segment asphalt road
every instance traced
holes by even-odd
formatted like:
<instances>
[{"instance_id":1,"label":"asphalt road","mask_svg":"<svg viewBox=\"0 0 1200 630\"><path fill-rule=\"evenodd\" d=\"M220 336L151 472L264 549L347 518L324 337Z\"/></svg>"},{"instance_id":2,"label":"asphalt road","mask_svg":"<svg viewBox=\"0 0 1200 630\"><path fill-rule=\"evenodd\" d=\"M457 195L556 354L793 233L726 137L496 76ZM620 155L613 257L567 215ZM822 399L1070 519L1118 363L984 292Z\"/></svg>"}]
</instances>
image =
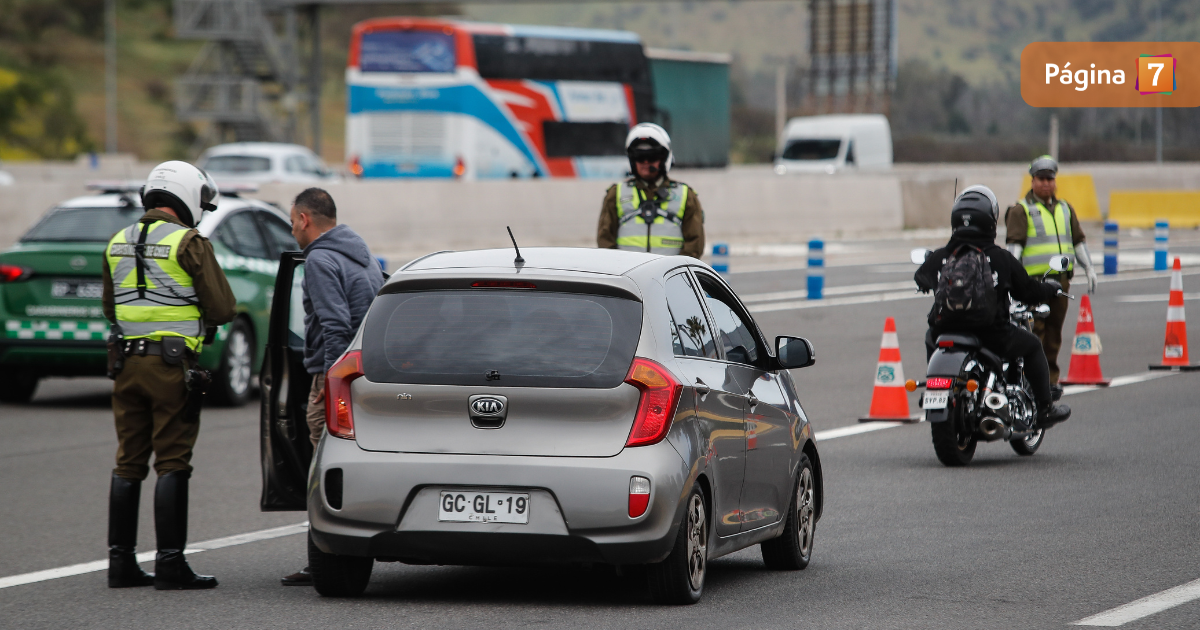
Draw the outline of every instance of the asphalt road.
<instances>
[{"instance_id":1,"label":"asphalt road","mask_svg":"<svg viewBox=\"0 0 1200 630\"><path fill-rule=\"evenodd\" d=\"M703 601L688 608L660 607L647 603L636 584L604 570L432 567L377 563L371 586L361 600L322 599L309 588L281 588L277 579L304 564L304 536L294 535L207 551L189 557L194 569L218 576L221 586L208 592L156 592L151 589L108 590L102 571L0 588L0 628L550 627L627 628L673 627L854 628L1063 628L1078 620L1200 578L1200 537L1196 532L1200 451L1200 372L1069 395L1073 419L1051 431L1037 456L1020 459L1003 442L980 446L972 466L949 470L936 461L924 423L821 441L828 501L817 531L814 561L805 572L779 573L764 570L756 548L713 561ZM104 559L108 477L115 448L105 379L59 379L43 382L32 405L0 407L0 523L0 578ZM906 373L918 379L924 372L922 341L929 298L907 296L886 301L761 311L756 316L766 335L799 334L814 340L819 363L795 374L807 412L818 431L851 425L867 410L884 317L896 317ZM201 541L302 522L303 513L259 513L258 407L206 410L194 460L190 541ZM1167 279L1104 282L1093 299L1106 376L1140 375L1160 354L1165 320ZM869 243L870 265L829 267L829 287L902 282L911 277L906 248L926 243ZM760 271L733 274L732 282L743 296L802 289L805 281L795 261L777 257L736 260L741 267ZM1199 598L1127 624L1123 628L1200 628ZM150 487L143 488L140 550L153 549ZM1190 327L1194 362L1200 359L1200 325ZM1184 290L1200 291L1200 276L1188 275ZM1077 307L1073 306L1065 333L1070 338Z\"/></svg>"}]
</instances>

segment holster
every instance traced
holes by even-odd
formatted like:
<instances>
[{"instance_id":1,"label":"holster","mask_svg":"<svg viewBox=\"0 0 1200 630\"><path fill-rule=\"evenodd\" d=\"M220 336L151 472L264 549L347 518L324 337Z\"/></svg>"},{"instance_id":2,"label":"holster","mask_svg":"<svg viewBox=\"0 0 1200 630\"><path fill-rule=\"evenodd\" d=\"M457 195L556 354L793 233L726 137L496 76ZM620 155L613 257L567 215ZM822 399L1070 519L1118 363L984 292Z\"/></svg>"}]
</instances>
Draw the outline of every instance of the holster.
<instances>
[{"instance_id":1,"label":"holster","mask_svg":"<svg viewBox=\"0 0 1200 630\"><path fill-rule=\"evenodd\" d=\"M108 377L114 381L124 368L124 339L123 332L120 326L114 323L110 327L110 332L106 342L107 362L107 367L106 372Z\"/></svg>"},{"instance_id":2,"label":"holster","mask_svg":"<svg viewBox=\"0 0 1200 630\"><path fill-rule=\"evenodd\" d=\"M212 382L212 374L207 370L194 365L185 370L185 382L188 392L185 410L185 421L192 423L199 422L204 395Z\"/></svg>"}]
</instances>

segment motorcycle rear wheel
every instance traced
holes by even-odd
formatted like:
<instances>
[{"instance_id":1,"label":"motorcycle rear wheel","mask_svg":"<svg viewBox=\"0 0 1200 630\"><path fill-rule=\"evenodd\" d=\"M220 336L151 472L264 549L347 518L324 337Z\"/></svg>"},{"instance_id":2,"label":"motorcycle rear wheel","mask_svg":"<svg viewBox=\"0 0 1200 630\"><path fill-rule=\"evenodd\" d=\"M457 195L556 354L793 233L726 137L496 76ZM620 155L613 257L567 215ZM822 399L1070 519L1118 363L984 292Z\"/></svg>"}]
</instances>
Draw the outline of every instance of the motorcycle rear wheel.
<instances>
[{"instance_id":1,"label":"motorcycle rear wheel","mask_svg":"<svg viewBox=\"0 0 1200 630\"><path fill-rule=\"evenodd\" d=\"M1012 448L1018 455L1025 456L1031 456L1036 452L1044 440L1045 430L1039 429L1023 438L1015 438L1010 440L1010 444Z\"/></svg>"},{"instance_id":2,"label":"motorcycle rear wheel","mask_svg":"<svg viewBox=\"0 0 1200 630\"><path fill-rule=\"evenodd\" d=\"M973 458L977 444L977 439L973 432L965 435L959 432L962 427L961 417L961 405L957 405L951 417L945 421L930 424L932 439L936 455L941 463L949 467L958 467L967 465Z\"/></svg>"}]
</instances>

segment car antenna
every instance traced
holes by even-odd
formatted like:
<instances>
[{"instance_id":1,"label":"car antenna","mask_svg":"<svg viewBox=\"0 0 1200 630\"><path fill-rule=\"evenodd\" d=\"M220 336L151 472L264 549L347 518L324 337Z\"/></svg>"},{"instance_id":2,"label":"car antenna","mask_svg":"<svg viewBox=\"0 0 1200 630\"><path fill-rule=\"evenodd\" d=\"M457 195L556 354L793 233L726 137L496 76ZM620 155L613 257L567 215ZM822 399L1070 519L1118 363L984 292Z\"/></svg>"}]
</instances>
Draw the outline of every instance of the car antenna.
<instances>
[{"instance_id":1,"label":"car antenna","mask_svg":"<svg viewBox=\"0 0 1200 630\"><path fill-rule=\"evenodd\" d=\"M516 254L516 258L514 259L514 263L519 264L525 264L525 259L521 255L518 247L510 227L506 226L506 228L513 243Z\"/></svg>"},{"instance_id":2,"label":"car antenna","mask_svg":"<svg viewBox=\"0 0 1200 630\"><path fill-rule=\"evenodd\" d=\"M957 187L958 179L956 176L955 180L954 189L954 196L953 200L957 200Z\"/></svg>"}]
</instances>

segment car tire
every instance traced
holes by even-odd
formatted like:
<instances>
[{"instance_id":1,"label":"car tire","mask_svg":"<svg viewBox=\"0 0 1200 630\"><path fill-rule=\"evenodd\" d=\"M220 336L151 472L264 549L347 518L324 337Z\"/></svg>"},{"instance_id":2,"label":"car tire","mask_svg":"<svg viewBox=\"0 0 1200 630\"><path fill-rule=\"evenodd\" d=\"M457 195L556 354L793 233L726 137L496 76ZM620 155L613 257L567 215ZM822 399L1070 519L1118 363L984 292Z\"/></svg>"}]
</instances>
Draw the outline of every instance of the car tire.
<instances>
[{"instance_id":1,"label":"car tire","mask_svg":"<svg viewBox=\"0 0 1200 630\"><path fill-rule=\"evenodd\" d=\"M799 470L783 533L779 537L760 544L761 555L767 568L775 570L801 570L807 567L811 558L815 533L816 512L815 475L812 465L807 455L801 455Z\"/></svg>"},{"instance_id":2,"label":"car tire","mask_svg":"<svg viewBox=\"0 0 1200 630\"><path fill-rule=\"evenodd\" d=\"M688 497L684 514L671 552L664 561L646 566L647 587L655 603L689 605L698 602L703 592L708 560L707 551L709 539L709 517L705 499L700 487L695 485Z\"/></svg>"},{"instance_id":3,"label":"car tire","mask_svg":"<svg viewBox=\"0 0 1200 630\"><path fill-rule=\"evenodd\" d=\"M39 379L36 375L24 373L4 371L0 373L0 403L19 404L29 403L35 393Z\"/></svg>"},{"instance_id":4,"label":"car tire","mask_svg":"<svg viewBox=\"0 0 1200 630\"><path fill-rule=\"evenodd\" d=\"M231 325L225 343L211 392L211 400L218 405L236 407L245 405L252 395L251 380L255 357L255 340L249 325L243 319L236 319Z\"/></svg>"},{"instance_id":5,"label":"car tire","mask_svg":"<svg viewBox=\"0 0 1200 630\"><path fill-rule=\"evenodd\" d=\"M315 590L323 597L358 597L364 592L369 582L374 562L374 558L364 557L342 556L323 552L314 543L310 534L308 538L308 562Z\"/></svg>"}]
</instances>

